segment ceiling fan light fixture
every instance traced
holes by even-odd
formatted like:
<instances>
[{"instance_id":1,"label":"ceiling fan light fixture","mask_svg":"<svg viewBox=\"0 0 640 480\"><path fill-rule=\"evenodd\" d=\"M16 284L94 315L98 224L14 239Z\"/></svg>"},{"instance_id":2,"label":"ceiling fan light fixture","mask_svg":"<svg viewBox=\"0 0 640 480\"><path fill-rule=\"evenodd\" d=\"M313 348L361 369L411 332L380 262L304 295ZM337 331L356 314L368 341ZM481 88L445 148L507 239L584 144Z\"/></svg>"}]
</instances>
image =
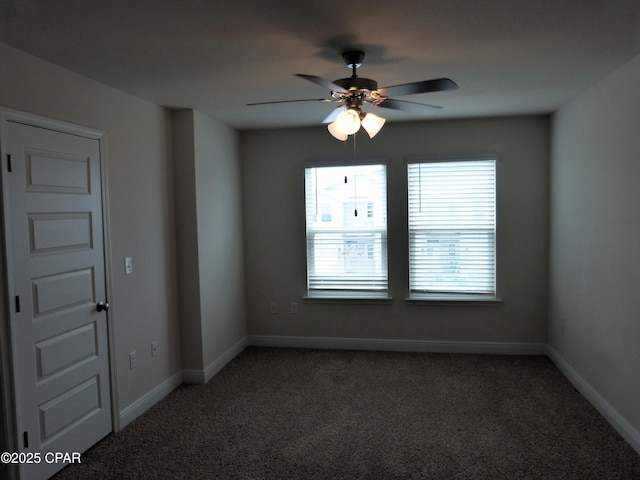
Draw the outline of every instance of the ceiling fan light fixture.
<instances>
[{"instance_id":1,"label":"ceiling fan light fixture","mask_svg":"<svg viewBox=\"0 0 640 480\"><path fill-rule=\"evenodd\" d=\"M361 121L361 125L365 130L368 134L371 139L379 132L386 121L387 120L383 118L371 113L365 113Z\"/></svg>"},{"instance_id":2,"label":"ceiling fan light fixture","mask_svg":"<svg viewBox=\"0 0 640 480\"><path fill-rule=\"evenodd\" d=\"M338 131L339 131L347 135L355 134L359 129L361 124L360 120L360 116L358 111L352 108L350 108L343 112L338 115L334 123Z\"/></svg>"},{"instance_id":3,"label":"ceiling fan light fixture","mask_svg":"<svg viewBox=\"0 0 640 480\"><path fill-rule=\"evenodd\" d=\"M344 133L337 127L336 122L331 122L327 127L332 136L341 141L346 141L348 137L349 136L345 133Z\"/></svg>"}]
</instances>

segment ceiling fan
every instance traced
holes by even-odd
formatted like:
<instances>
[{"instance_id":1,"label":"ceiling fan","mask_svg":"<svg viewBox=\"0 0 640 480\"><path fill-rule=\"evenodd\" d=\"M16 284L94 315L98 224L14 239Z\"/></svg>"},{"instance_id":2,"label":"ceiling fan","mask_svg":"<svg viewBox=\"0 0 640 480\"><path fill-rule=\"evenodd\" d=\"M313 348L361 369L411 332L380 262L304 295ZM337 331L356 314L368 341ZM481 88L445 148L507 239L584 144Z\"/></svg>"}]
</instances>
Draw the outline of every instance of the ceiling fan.
<instances>
[{"instance_id":1,"label":"ceiling fan","mask_svg":"<svg viewBox=\"0 0 640 480\"><path fill-rule=\"evenodd\" d=\"M365 129L371 138L379 131L386 120L371 113L363 112L363 106L368 105L426 115L434 113L442 107L389 98L391 97L458 89L458 85L453 81L447 78L440 78L380 88L375 80L356 76L356 71L362 64L365 55L363 51L357 50L349 50L342 53L344 60L348 67L352 69L352 77L339 79L332 82L321 77L296 73L297 76L329 89L331 98L291 100L251 103L246 105L250 106L283 103L314 101L331 102L340 104L335 110L324 119L322 123L329 123L328 128L331 134L336 138L344 141L348 136L357 132L361 126Z\"/></svg>"}]
</instances>

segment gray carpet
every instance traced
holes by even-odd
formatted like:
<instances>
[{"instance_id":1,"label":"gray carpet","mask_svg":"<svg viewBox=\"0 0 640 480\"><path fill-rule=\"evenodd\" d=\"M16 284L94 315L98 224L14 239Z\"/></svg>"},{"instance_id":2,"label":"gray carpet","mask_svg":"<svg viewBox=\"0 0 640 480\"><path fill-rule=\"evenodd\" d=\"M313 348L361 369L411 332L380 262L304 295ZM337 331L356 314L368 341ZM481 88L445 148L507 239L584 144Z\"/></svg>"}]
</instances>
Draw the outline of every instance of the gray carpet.
<instances>
[{"instance_id":1,"label":"gray carpet","mask_svg":"<svg viewBox=\"0 0 640 480\"><path fill-rule=\"evenodd\" d=\"M546 357L430 354L249 348L233 360L207 386L181 386L118 434L111 435L82 455L82 464L67 467L54 479L510 479L640 479L640 456L619 436Z\"/></svg>"}]
</instances>

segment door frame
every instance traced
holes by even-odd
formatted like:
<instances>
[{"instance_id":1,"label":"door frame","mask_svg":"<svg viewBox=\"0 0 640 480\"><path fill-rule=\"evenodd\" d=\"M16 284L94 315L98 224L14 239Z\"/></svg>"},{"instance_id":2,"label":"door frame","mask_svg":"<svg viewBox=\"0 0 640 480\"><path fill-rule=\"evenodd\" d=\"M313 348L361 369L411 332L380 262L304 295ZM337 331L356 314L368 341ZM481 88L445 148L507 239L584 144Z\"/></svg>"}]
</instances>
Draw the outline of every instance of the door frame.
<instances>
[{"instance_id":1,"label":"door frame","mask_svg":"<svg viewBox=\"0 0 640 480\"><path fill-rule=\"evenodd\" d=\"M106 149L106 134L102 131L7 108L0 106L0 181L2 211L0 216L2 225L1 231L2 243L0 258L0 340L0 396L0 401L5 408L0 413L4 418L6 451L19 452L19 437L16 426L16 397L12 350L13 340L13 333L11 329L11 320L14 313L10 307L13 296L13 245L7 239L11 238L9 213L4 209L8 204L8 162L4 147L6 143L6 125L9 121L92 139L99 141L101 187L104 263L106 296L111 306L107 312L107 329L109 380L111 407L112 432L120 431L119 407L117 399L114 330L115 301L113 297L111 239L108 193L108 175ZM9 465L11 478L18 478L18 464Z\"/></svg>"}]
</instances>

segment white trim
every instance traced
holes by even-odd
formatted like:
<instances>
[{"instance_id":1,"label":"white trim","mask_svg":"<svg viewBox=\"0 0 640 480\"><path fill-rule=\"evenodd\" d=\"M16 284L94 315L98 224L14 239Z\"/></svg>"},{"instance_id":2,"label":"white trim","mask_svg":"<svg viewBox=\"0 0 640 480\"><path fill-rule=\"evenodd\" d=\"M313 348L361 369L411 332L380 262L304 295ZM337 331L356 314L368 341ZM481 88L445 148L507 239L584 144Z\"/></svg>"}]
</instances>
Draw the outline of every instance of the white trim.
<instances>
[{"instance_id":1,"label":"white trim","mask_svg":"<svg viewBox=\"0 0 640 480\"><path fill-rule=\"evenodd\" d=\"M420 352L443 353L542 355L547 355L564 375L630 445L640 454L640 433L623 417L556 351L550 346L544 343L502 342L482 342L374 339L350 338L285 336L265 335L250 335L240 340L214 361L204 370L186 370L177 373L131 404L120 412L120 427L123 428L176 388L182 383L206 383L247 346L299 348L340 349Z\"/></svg>"},{"instance_id":2,"label":"white trim","mask_svg":"<svg viewBox=\"0 0 640 480\"><path fill-rule=\"evenodd\" d=\"M122 429L148 410L154 405L182 384L182 372L179 371L164 381L120 411L119 420L119 427Z\"/></svg>"},{"instance_id":3,"label":"white trim","mask_svg":"<svg viewBox=\"0 0 640 480\"><path fill-rule=\"evenodd\" d=\"M203 370L183 370L183 382L190 384L205 384L211 380L215 375L248 346L248 338L244 337L237 342L212 362Z\"/></svg>"},{"instance_id":4,"label":"white trim","mask_svg":"<svg viewBox=\"0 0 640 480\"><path fill-rule=\"evenodd\" d=\"M303 166L305 168L339 167L344 166L348 167L351 166L356 166L381 164L388 168L389 160L385 157L380 158L374 157L350 158L346 159L342 157L337 158L324 158L304 161Z\"/></svg>"},{"instance_id":5,"label":"white trim","mask_svg":"<svg viewBox=\"0 0 640 480\"><path fill-rule=\"evenodd\" d=\"M444 155L411 156L406 158L405 164L418 163L456 162L471 161L477 161L492 160L499 161L499 156L498 152L478 152L476 153L470 152L467 153Z\"/></svg>"},{"instance_id":6,"label":"white trim","mask_svg":"<svg viewBox=\"0 0 640 480\"><path fill-rule=\"evenodd\" d=\"M598 411L607 421L630 445L634 450L640 454L640 432L633 427L607 400L599 394L595 388L583 377L551 346L547 344L547 355L564 375L575 387Z\"/></svg>"},{"instance_id":7,"label":"white trim","mask_svg":"<svg viewBox=\"0 0 640 480\"><path fill-rule=\"evenodd\" d=\"M34 126L56 131L93 139L100 140L105 136L105 132L96 129L75 124L64 121L26 112L0 106L0 115L3 121L10 121L30 126Z\"/></svg>"},{"instance_id":8,"label":"white trim","mask_svg":"<svg viewBox=\"0 0 640 480\"><path fill-rule=\"evenodd\" d=\"M176 373L164 381L120 411L119 420L119 426L121 430L137 418L144 413L183 383L191 383L202 384L206 383L210 380L235 357L244 350L248 344L248 337L243 337L208 366L204 371L200 370L183 370Z\"/></svg>"},{"instance_id":9,"label":"white trim","mask_svg":"<svg viewBox=\"0 0 640 480\"><path fill-rule=\"evenodd\" d=\"M252 346L271 347L304 348L336 349L372 350L445 353L494 354L546 355L546 343L486 342L410 340L397 339L395 340L387 339L343 338L325 337L274 336L269 335L249 335L248 344Z\"/></svg>"},{"instance_id":10,"label":"white trim","mask_svg":"<svg viewBox=\"0 0 640 480\"><path fill-rule=\"evenodd\" d=\"M248 346L270 347L366 350L445 353L543 355L547 355L562 373L634 450L640 454L640 433L567 362L559 353L546 343L437 341L421 340L401 340L322 337L311 337L264 335L248 335Z\"/></svg>"}]
</instances>

